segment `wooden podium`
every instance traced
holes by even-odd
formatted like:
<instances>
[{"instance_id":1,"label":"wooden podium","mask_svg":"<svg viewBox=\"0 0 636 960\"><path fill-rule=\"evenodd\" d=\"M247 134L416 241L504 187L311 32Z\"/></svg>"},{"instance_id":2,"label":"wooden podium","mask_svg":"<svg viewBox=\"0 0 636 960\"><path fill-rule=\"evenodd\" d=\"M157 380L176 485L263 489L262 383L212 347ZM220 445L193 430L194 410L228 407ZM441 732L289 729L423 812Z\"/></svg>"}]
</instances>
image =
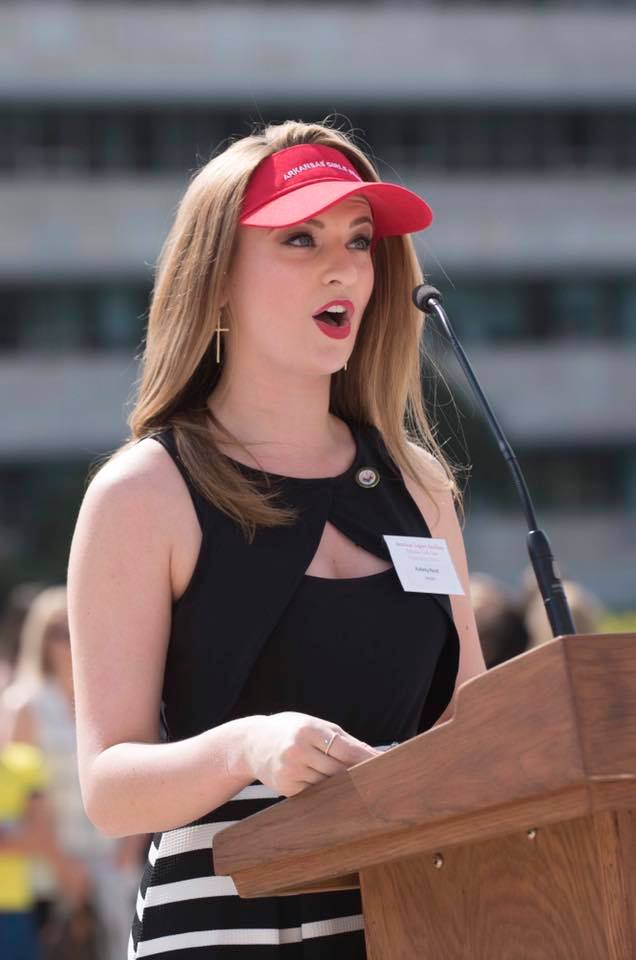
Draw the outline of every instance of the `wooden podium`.
<instances>
[{"instance_id":1,"label":"wooden podium","mask_svg":"<svg viewBox=\"0 0 636 960\"><path fill-rule=\"evenodd\" d=\"M374 758L363 762L216 834L213 859L217 873L231 875L241 896L250 897L361 888L368 960L634 960L636 951L636 634L562 636L465 683L458 691L454 718Z\"/></svg>"}]
</instances>

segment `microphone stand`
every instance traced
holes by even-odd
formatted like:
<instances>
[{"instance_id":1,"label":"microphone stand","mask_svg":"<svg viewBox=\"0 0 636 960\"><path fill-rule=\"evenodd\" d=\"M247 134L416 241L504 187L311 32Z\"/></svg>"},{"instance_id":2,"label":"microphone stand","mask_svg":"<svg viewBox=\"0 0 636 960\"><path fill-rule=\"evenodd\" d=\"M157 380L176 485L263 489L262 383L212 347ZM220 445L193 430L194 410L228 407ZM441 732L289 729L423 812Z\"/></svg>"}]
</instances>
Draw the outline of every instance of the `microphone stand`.
<instances>
[{"instance_id":1,"label":"microphone stand","mask_svg":"<svg viewBox=\"0 0 636 960\"><path fill-rule=\"evenodd\" d=\"M554 637L575 633L575 627L547 536L538 526L534 509L524 476L516 458L481 388L465 353L453 330L447 315L441 304L442 296L436 288L423 283L413 290L413 301L419 310L430 316L436 315L444 328L459 362L482 408L498 446L511 471L513 479L521 498L528 526L527 545L531 562Z\"/></svg>"}]
</instances>

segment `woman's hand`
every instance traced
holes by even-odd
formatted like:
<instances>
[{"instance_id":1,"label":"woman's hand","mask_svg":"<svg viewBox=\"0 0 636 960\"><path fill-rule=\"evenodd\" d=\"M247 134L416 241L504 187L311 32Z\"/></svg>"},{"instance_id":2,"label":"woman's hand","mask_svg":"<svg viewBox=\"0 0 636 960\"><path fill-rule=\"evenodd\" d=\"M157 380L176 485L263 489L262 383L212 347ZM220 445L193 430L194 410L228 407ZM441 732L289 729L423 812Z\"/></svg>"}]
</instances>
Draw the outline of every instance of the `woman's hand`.
<instances>
[{"instance_id":1,"label":"woman's hand","mask_svg":"<svg viewBox=\"0 0 636 960\"><path fill-rule=\"evenodd\" d=\"M382 751L376 749L348 734L337 724L299 712L288 711L256 718L246 735L244 749L244 758L246 767L253 777L272 789L278 794L289 797L302 791L308 787L367 759L380 755ZM336 733L327 755L325 738L329 739Z\"/></svg>"}]
</instances>

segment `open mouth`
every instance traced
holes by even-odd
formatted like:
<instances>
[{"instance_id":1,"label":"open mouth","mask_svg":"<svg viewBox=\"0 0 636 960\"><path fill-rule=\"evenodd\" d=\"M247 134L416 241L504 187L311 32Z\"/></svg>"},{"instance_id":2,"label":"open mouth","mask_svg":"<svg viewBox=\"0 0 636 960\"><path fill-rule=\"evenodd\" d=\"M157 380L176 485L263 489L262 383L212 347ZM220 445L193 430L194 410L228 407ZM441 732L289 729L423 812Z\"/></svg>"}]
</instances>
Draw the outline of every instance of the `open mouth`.
<instances>
[{"instance_id":1,"label":"open mouth","mask_svg":"<svg viewBox=\"0 0 636 960\"><path fill-rule=\"evenodd\" d=\"M349 327L355 308L353 302L347 298L336 298L323 304L321 308L312 315L313 319L320 323L333 328Z\"/></svg>"},{"instance_id":2,"label":"open mouth","mask_svg":"<svg viewBox=\"0 0 636 960\"><path fill-rule=\"evenodd\" d=\"M340 327L348 323L349 317L348 311L338 312L333 312L326 310L316 314L315 314L313 318L320 321L336 327Z\"/></svg>"}]
</instances>

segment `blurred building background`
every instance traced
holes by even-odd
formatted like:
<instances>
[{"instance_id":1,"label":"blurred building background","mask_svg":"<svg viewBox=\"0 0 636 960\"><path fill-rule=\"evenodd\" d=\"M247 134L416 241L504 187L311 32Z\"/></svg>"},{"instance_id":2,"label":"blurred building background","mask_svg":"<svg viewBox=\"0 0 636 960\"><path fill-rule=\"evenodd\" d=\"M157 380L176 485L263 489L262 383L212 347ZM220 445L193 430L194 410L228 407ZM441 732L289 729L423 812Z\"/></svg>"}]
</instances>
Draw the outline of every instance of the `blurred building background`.
<instances>
[{"instance_id":1,"label":"blurred building background","mask_svg":"<svg viewBox=\"0 0 636 960\"><path fill-rule=\"evenodd\" d=\"M154 262L190 174L230 137L245 134L260 120L346 118L373 152L383 178L403 183L429 200L437 216L432 228L415 238L426 275L444 293L446 306L525 470L539 514L565 573L598 593L614 611L636 607L636 81L634 4L614 2L355 2L299 4L268 2L104 2L52 0L1 4L0 22L0 595L19 580L64 578L70 540L89 462L122 442L141 348ZM462 415L443 405L441 433L460 457L463 431L474 468L467 496L466 536L471 566L515 584L527 562L524 522L509 475L470 400L463 397L453 362L432 330L426 337L449 378Z\"/></svg>"}]
</instances>

